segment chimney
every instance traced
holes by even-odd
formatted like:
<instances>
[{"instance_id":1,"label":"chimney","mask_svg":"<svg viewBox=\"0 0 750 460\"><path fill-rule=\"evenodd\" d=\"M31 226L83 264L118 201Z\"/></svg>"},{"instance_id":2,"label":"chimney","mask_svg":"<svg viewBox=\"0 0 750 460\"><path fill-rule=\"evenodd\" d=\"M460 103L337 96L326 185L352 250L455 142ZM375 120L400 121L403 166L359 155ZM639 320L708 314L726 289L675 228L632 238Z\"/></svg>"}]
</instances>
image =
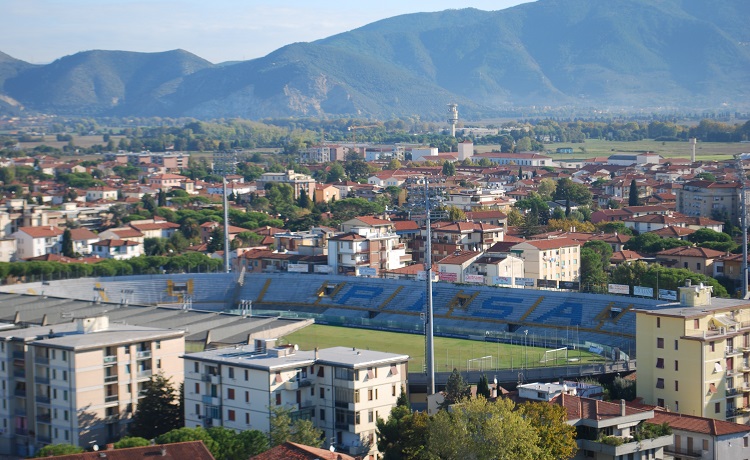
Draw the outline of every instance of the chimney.
<instances>
[{"instance_id":1,"label":"chimney","mask_svg":"<svg viewBox=\"0 0 750 460\"><path fill-rule=\"evenodd\" d=\"M165 446L161 446L160 449L160 454L163 458L164 457L167 455L167 450Z\"/></svg>"},{"instance_id":2,"label":"chimney","mask_svg":"<svg viewBox=\"0 0 750 460\"><path fill-rule=\"evenodd\" d=\"M105 449L108 450L114 450L114 444L112 443L108 443L110 444L106 444Z\"/></svg>"},{"instance_id":3,"label":"chimney","mask_svg":"<svg viewBox=\"0 0 750 460\"><path fill-rule=\"evenodd\" d=\"M621 399L620 402L620 414L621 416L625 416L626 414L626 403L624 399Z\"/></svg>"},{"instance_id":4,"label":"chimney","mask_svg":"<svg viewBox=\"0 0 750 460\"><path fill-rule=\"evenodd\" d=\"M314 359L317 361L319 358L319 350L316 346L314 349Z\"/></svg>"}]
</instances>

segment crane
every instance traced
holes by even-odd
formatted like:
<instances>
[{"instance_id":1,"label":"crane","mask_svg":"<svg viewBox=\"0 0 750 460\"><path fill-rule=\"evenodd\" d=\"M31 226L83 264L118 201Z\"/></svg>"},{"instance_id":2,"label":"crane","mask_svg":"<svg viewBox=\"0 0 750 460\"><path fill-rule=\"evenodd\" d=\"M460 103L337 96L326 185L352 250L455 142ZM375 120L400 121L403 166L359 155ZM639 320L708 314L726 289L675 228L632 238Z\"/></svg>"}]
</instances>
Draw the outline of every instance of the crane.
<instances>
[{"instance_id":1,"label":"crane","mask_svg":"<svg viewBox=\"0 0 750 460\"><path fill-rule=\"evenodd\" d=\"M349 126L347 129L350 131L352 131L354 148L356 148L356 130L360 129L375 128L379 127L381 126L377 124L373 124L371 125L367 125Z\"/></svg>"}]
</instances>

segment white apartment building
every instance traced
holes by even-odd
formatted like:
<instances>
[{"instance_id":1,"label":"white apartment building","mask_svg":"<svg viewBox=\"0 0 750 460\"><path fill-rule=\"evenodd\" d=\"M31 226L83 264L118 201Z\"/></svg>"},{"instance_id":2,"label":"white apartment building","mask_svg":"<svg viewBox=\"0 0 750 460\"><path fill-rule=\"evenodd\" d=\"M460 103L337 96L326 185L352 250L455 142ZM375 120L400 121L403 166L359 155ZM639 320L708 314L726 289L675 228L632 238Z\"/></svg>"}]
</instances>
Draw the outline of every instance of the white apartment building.
<instances>
[{"instance_id":1,"label":"white apartment building","mask_svg":"<svg viewBox=\"0 0 750 460\"><path fill-rule=\"evenodd\" d=\"M316 183L314 179L311 176L299 173L295 173L292 169L282 173L276 173L270 172L262 174L261 177L256 180L257 189L263 189L266 184L286 184L291 186L294 191L294 197L298 198L302 190L304 189L309 197L313 197Z\"/></svg>"},{"instance_id":2,"label":"white apartment building","mask_svg":"<svg viewBox=\"0 0 750 460\"><path fill-rule=\"evenodd\" d=\"M59 253L62 240L62 236L64 232L61 228L53 226L43 226L41 227L21 227L11 236L17 240L17 249L16 256L17 260L45 255L51 253Z\"/></svg>"},{"instance_id":3,"label":"white apartment building","mask_svg":"<svg viewBox=\"0 0 750 460\"><path fill-rule=\"evenodd\" d=\"M525 277L537 280L568 281L576 282L580 280L580 242L567 238L555 238L546 240L530 240L511 246L511 253L523 259L525 273Z\"/></svg>"},{"instance_id":4,"label":"white apartment building","mask_svg":"<svg viewBox=\"0 0 750 460\"><path fill-rule=\"evenodd\" d=\"M218 349L185 355L185 423L187 427L200 427L221 426L239 431L253 429L269 432L271 408L279 407L292 411L292 417L309 419L324 432L326 439L325 447L333 444L337 451L375 460L377 454L376 439L376 421L378 417L387 418L406 382L408 356L346 347L336 347L312 351L299 351L292 344L268 349L265 341L257 341L254 346Z\"/></svg>"},{"instance_id":5,"label":"white apartment building","mask_svg":"<svg viewBox=\"0 0 750 460\"><path fill-rule=\"evenodd\" d=\"M392 270L404 267L411 259L411 255L406 253L406 245L400 242L399 236L389 228L371 227L353 227L346 233L329 238L328 243L328 264L332 269L333 273L375 276L380 270Z\"/></svg>"},{"instance_id":6,"label":"white apartment building","mask_svg":"<svg viewBox=\"0 0 750 460\"><path fill-rule=\"evenodd\" d=\"M179 357L184 351L184 331L109 323L106 316L79 319L70 323L0 331L0 388L5 396L0 404L0 454L8 455L33 456L43 445L65 443L88 448L92 442L103 444L119 439L125 434L145 384L155 372L163 371L177 388L182 381L184 367Z\"/></svg>"}]
</instances>

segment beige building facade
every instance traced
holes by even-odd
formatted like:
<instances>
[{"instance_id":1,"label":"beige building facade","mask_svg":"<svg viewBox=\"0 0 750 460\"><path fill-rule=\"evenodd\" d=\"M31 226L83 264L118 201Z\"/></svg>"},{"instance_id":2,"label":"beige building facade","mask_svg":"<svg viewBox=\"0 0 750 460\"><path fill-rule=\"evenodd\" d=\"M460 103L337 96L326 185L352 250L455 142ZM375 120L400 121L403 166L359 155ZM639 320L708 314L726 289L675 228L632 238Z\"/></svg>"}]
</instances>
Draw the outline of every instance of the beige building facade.
<instances>
[{"instance_id":1,"label":"beige building facade","mask_svg":"<svg viewBox=\"0 0 750 460\"><path fill-rule=\"evenodd\" d=\"M102 445L122 437L141 397L144 385L154 373L163 372L176 387L182 382L183 366L180 356L184 351L184 331L109 324L107 316L77 319L73 322L51 327L43 326L0 331L0 384L5 395L0 408L0 453L8 455L32 455L45 445L65 443L88 448L94 443Z\"/></svg>"}]
</instances>

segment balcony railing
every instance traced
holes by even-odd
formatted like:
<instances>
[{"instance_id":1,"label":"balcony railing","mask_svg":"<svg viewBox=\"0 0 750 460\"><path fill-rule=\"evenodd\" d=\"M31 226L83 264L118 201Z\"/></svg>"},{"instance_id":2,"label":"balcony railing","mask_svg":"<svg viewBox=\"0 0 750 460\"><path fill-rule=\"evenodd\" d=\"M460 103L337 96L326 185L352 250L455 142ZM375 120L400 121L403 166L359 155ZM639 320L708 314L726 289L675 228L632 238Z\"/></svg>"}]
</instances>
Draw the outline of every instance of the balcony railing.
<instances>
[{"instance_id":1,"label":"balcony railing","mask_svg":"<svg viewBox=\"0 0 750 460\"><path fill-rule=\"evenodd\" d=\"M13 351L12 354L13 359L25 359L25 352L21 351Z\"/></svg>"},{"instance_id":2,"label":"balcony railing","mask_svg":"<svg viewBox=\"0 0 750 460\"><path fill-rule=\"evenodd\" d=\"M152 370L150 369L146 369L148 370L144 370L138 371L137 376L138 379L149 378L152 376Z\"/></svg>"},{"instance_id":3,"label":"balcony railing","mask_svg":"<svg viewBox=\"0 0 750 460\"><path fill-rule=\"evenodd\" d=\"M43 443L51 443L51 439L50 435L46 435L38 434L36 436L37 441Z\"/></svg>"},{"instance_id":4,"label":"balcony railing","mask_svg":"<svg viewBox=\"0 0 750 460\"><path fill-rule=\"evenodd\" d=\"M104 378L104 382L107 383L113 383L117 381L118 379L118 375L106 375Z\"/></svg>"},{"instance_id":5,"label":"balcony railing","mask_svg":"<svg viewBox=\"0 0 750 460\"><path fill-rule=\"evenodd\" d=\"M103 361L104 364L109 364L116 363L117 361L117 356L113 355L108 355L110 356L104 356Z\"/></svg>"},{"instance_id":6,"label":"balcony railing","mask_svg":"<svg viewBox=\"0 0 750 460\"><path fill-rule=\"evenodd\" d=\"M143 351L138 351L136 354L136 359L146 359L151 357L152 356L152 352L149 350L145 350Z\"/></svg>"},{"instance_id":7,"label":"balcony railing","mask_svg":"<svg viewBox=\"0 0 750 460\"><path fill-rule=\"evenodd\" d=\"M726 391L726 395L729 396L735 395L739 393L739 389L737 388L727 388Z\"/></svg>"},{"instance_id":8,"label":"balcony railing","mask_svg":"<svg viewBox=\"0 0 750 460\"><path fill-rule=\"evenodd\" d=\"M18 397L26 397L26 390L24 389L15 389L14 391L14 395Z\"/></svg>"},{"instance_id":9,"label":"balcony railing","mask_svg":"<svg viewBox=\"0 0 750 460\"><path fill-rule=\"evenodd\" d=\"M742 411L738 408L730 408L732 407L726 409L726 418L734 418L742 414Z\"/></svg>"},{"instance_id":10,"label":"balcony railing","mask_svg":"<svg viewBox=\"0 0 750 460\"><path fill-rule=\"evenodd\" d=\"M115 415L110 415L105 417L104 419L104 423L107 424L111 424L115 423L119 421L119 415L117 414L113 414Z\"/></svg>"},{"instance_id":11,"label":"balcony railing","mask_svg":"<svg viewBox=\"0 0 750 460\"><path fill-rule=\"evenodd\" d=\"M726 356L741 354L744 352L741 349L732 347L727 347L725 350L725 356Z\"/></svg>"},{"instance_id":12,"label":"balcony railing","mask_svg":"<svg viewBox=\"0 0 750 460\"><path fill-rule=\"evenodd\" d=\"M51 401L49 396L37 395L35 399L37 403L46 404L50 404L50 400Z\"/></svg>"},{"instance_id":13,"label":"balcony railing","mask_svg":"<svg viewBox=\"0 0 750 460\"><path fill-rule=\"evenodd\" d=\"M36 420L39 422L45 423L49 424L51 421L51 414L47 413L48 414L39 414L36 416Z\"/></svg>"},{"instance_id":14,"label":"balcony railing","mask_svg":"<svg viewBox=\"0 0 750 460\"><path fill-rule=\"evenodd\" d=\"M14 369L13 374L14 377L19 378L25 378L26 373L24 368L19 368L21 369Z\"/></svg>"},{"instance_id":15,"label":"balcony railing","mask_svg":"<svg viewBox=\"0 0 750 460\"><path fill-rule=\"evenodd\" d=\"M115 395L109 395L105 396L105 403L118 402L119 400L119 395L117 394L113 394Z\"/></svg>"},{"instance_id":16,"label":"balcony railing","mask_svg":"<svg viewBox=\"0 0 750 460\"><path fill-rule=\"evenodd\" d=\"M49 358L45 356L37 355L34 357L35 363L42 364L49 364Z\"/></svg>"},{"instance_id":17,"label":"balcony railing","mask_svg":"<svg viewBox=\"0 0 750 460\"><path fill-rule=\"evenodd\" d=\"M43 384L48 385L50 382L50 378L47 376L42 376L39 375L35 376L35 382L39 384Z\"/></svg>"}]
</instances>

